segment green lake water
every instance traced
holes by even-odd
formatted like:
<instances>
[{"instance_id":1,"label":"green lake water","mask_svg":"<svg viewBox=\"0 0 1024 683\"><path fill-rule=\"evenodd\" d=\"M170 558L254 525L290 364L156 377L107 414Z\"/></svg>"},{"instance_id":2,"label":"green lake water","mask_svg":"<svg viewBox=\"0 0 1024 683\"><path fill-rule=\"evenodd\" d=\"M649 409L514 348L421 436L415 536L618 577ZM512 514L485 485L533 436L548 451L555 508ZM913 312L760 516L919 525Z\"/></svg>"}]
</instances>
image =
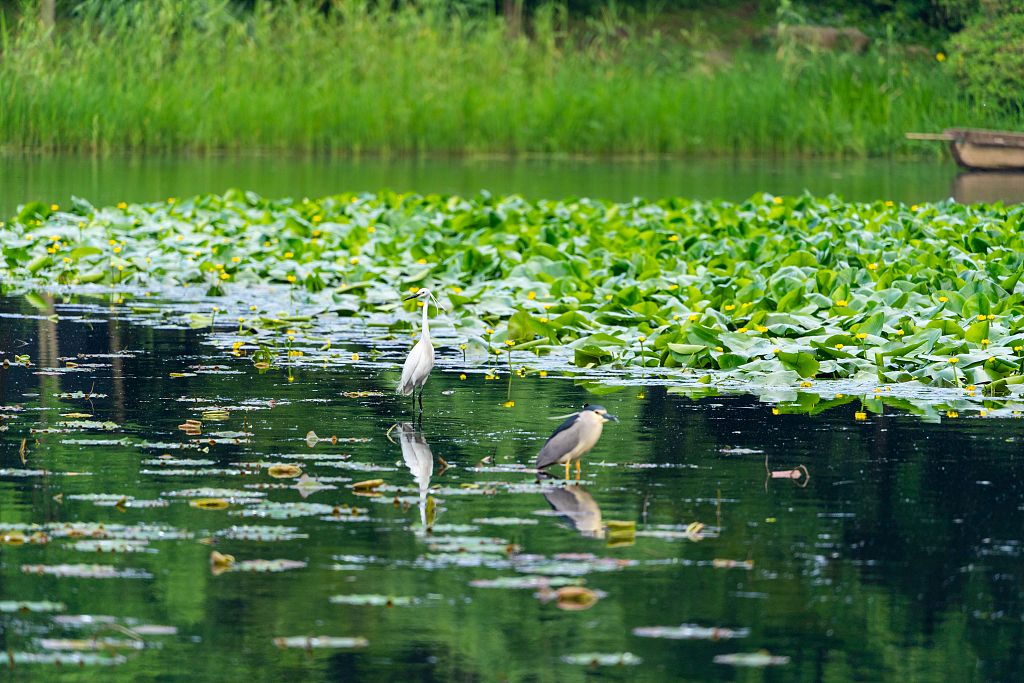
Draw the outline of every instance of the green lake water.
<instances>
[{"instance_id":1,"label":"green lake water","mask_svg":"<svg viewBox=\"0 0 1024 683\"><path fill-rule=\"evenodd\" d=\"M949 161L898 162L879 160L708 159L645 161L608 161L469 159L335 159L320 157L263 156L157 157L21 156L0 156L0 214L11 214L19 204L35 200L66 205L72 195L85 198L97 207L122 202L149 202L213 192L219 194L232 187L254 191L266 197L321 197L345 191L376 191L385 187L402 192L475 194L484 188L494 194L520 193L530 199L584 196L622 201L638 196L653 198L680 196L695 199L744 200L759 191L788 196L807 190L819 197L838 192L851 201L872 201L881 198L909 204L953 198L963 202L1024 201L1024 174L962 173Z\"/></svg>"},{"instance_id":2,"label":"green lake water","mask_svg":"<svg viewBox=\"0 0 1024 683\"><path fill-rule=\"evenodd\" d=\"M322 316L311 330L297 329L293 352L262 371L254 365L254 348L228 321L251 302L219 300L227 312L214 329L189 329L181 316L200 299L132 301L136 311L110 297L40 293L36 299L0 298L0 349L10 366L0 370L0 534L44 530L37 543L0 544L0 610L4 680L201 681L1008 681L1021 679L1024 630L1020 421L963 414L925 420L893 408L858 416L855 402L813 416L780 414L756 396L713 396L647 381L589 383L573 369L537 371L525 351L512 365L468 357L438 330L438 361L424 394L422 415L392 393L409 340L381 334L352 319ZM549 420L598 401L617 417L585 461L579 482L542 481L525 471L558 421ZM584 583L599 599L584 610L548 598L561 581ZM359 648L278 648L276 638L366 638ZM93 562L121 573L111 578L48 575L42 567ZM294 474L273 478L271 464L293 464L333 488L300 495ZM119 535L144 539L135 552L95 553L76 544ZM175 493L203 486L237 491L207 493L228 507L202 510ZM479 581L537 576L551 588L490 588ZM290 519L256 516L261 504L243 498L325 506L280 508ZM279 572L230 571L252 559L300 563ZM361 496L345 485L376 478L402 490ZM61 612L20 611L2 601L53 601ZM346 604L336 595L390 598L392 605ZM676 638L647 637L645 627L677 627ZM236 567L211 566L212 551L234 556ZM624 658L629 664L602 666L599 654ZM74 497L107 493L106 506ZM768 472L794 469L799 478L770 478ZM189 419L203 422L199 434L180 429ZM315 353L324 337L333 341L329 355ZM15 355L29 354L33 365L14 365ZM261 305L291 305L272 297Z\"/></svg>"}]
</instances>

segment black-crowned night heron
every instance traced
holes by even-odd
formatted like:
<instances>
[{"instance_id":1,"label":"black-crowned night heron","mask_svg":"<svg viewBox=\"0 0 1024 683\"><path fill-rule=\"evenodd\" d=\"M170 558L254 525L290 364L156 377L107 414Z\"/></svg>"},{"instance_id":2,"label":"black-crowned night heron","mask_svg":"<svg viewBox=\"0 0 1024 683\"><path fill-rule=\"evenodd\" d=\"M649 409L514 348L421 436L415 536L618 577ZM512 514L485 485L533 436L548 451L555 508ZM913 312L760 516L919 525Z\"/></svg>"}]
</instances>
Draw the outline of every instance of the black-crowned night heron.
<instances>
[{"instance_id":1,"label":"black-crowned night heron","mask_svg":"<svg viewBox=\"0 0 1024 683\"><path fill-rule=\"evenodd\" d=\"M427 526L426 513L427 494L433 469L433 456L422 432L416 430L412 423L405 422L400 425L399 438L405 463L409 468L419 488L421 524Z\"/></svg>"},{"instance_id":2,"label":"black-crowned night heron","mask_svg":"<svg viewBox=\"0 0 1024 683\"><path fill-rule=\"evenodd\" d=\"M583 486L574 485L552 487L544 490L544 497L554 510L564 515L572 527L578 531L584 537L600 539L606 537L600 508L594 498Z\"/></svg>"},{"instance_id":3,"label":"black-crowned night heron","mask_svg":"<svg viewBox=\"0 0 1024 683\"><path fill-rule=\"evenodd\" d=\"M414 346L405 362L397 392L404 395L411 395L419 386L419 401L422 409L422 394L424 386L434 365L434 350L430 340L428 313L430 300L433 299L438 308L440 308L430 291L424 288L417 291L414 295L407 297L402 301L417 299L424 302L423 307L423 316L421 336L419 340Z\"/></svg>"},{"instance_id":4,"label":"black-crowned night heron","mask_svg":"<svg viewBox=\"0 0 1024 683\"><path fill-rule=\"evenodd\" d=\"M568 480L570 463L576 462L577 474L580 470L579 460L594 447L602 433L604 423L608 421L618 422L618 419L611 415L601 406L589 405L579 412L569 416L553 433L537 456L535 468L542 469L557 463L565 465L565 476Z\"/></svg>"}]
</instances>

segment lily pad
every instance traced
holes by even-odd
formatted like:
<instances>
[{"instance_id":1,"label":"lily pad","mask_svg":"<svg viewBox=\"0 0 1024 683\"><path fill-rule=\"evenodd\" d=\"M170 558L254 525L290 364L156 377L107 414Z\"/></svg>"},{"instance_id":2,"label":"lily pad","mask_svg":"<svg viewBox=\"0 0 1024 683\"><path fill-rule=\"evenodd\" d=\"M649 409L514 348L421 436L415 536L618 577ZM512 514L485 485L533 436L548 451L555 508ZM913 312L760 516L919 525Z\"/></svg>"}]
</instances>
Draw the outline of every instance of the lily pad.
<instances>
[{"instance_id":1,"label":"lily pad","mask_svg":"<svg viewBox=\"0 0 1024 683\"><path fill-rule=\"evenodd\" d=\"M0 602L0 613L26 612L47 613L62 612L66 610L66 604L61 602L39 601L18 601L4 600Z\"/></svg>"},{"instance_id":2,"label":"lily pad","mask_svg":"<svg viewBox=\"0 0 1024 683\"><path fill-rule=\"evenodd\" d=\"M753 653L736 653L716 655L713 660L715 663L735 666L740 667L754 667L758 668L762 667L784 665L790 663L790 657L786 656L773 656L764 651Z\"/></svg>"},{"instance_id":3,"label":"lily pad","mask_svg":"<svg viewBox=\"0 0 1024 683\"><path fill-rule=\"evenodd\" d=\"M250 560L238 562L232 565L232 570L236 572L274 573L303 568L307 566L307 562L282 559L274 560Z\"/></svg>"},{"instance_id":4,"label":"lily pad","mask_svg":"<svg viewBox=\"0 0 1024 683\"><path fill-rule=\"evenodd\" d=\"M11 662L15 665L26 664L45 664L58 665L62 667L89 666L97 665L102 666L117 666L125 663L129 660L123 655L111 655L104 653L87 653L71 652L49 653L37 653L17 651L0 651L0 659Z\"/></svg>"},{"instance_id":5,"label":"lily pad","mask_svg":"<svg viewBox=\"0 0 1024 683\"><path fill-rule=\"evenodd\" d=\"M246 518L251 517L275 519L288 519L307 516L317 516L322 515L340 517L352 516L352 510L347 506L336 506L312 503L282 503L267 501L262 501L255 505L243 510L231 511L230 515Z\"/></svg>"},{"instance_id":6,"label":"lily pad","mask_svg":"<svg viewBox=\"0 0 1024 683\"><path fill-rule=\"evenodd\" d=\"M172 497L203 498L243 498L250 499L256 497L266 496L265 493L238 490L234 489L210 488L197 488L195 489L187 489L167 492L163 492L161 495Z\"/></svg>"},{"instance_id":7,"label":"lily pad","mask_svg":"<svg viewBox=\"0 0 1024 683\"><path fill-rule=\"evenodd\" d=\"M228 540L235 540L265 542L278 542L309 538L308 534L295 533L298 529L294 527L260 526L234 526L214 533Z\"/></svg>"},{"instance_id":8,"label":"lily pad","mask_svg":"<svg viewBox=\"0 0 1024 683\"><path fill-rule=\"evenodd\" d=\"M66 545L63 547L82 552L111 553L127 553L156 552L156 550L148 548L148 541L144 540L126 541L128 540L83 540L70 545Z\"/></svg>"},{"instance_id":9,"label":"lily pad","mask_svg":"<svg viewBox=\"0 0 1024 683\"><path fill-rule=\"evenodd\" d=\"M472 520L474 524L483 524L503 526L530 525L537 525L539 521L534 519L507 517L495 517L493 518L476 518Z\"/></svg>"},{"instance_id":10,"label":"lily pad","mask_svg":"<svg viewBox=\"0 0 1024 683\"><path fill-rule=\"evenodd\" d=\"M582 586L586 581L582 579L563 577L552 577L536 575L519 577L513 576L501 577L497 579L482 579L470 581L470 585L474 587L512 589L531 589L548 588L562 586Z\"/></svg>"},{"instance_id":11,"label":"lily pad","mask_svg":"<svg viewBox=\"0 0 1024 683\"><path fill-rule=\"evenodd\" d=\"M110 565L82 564L61 564L59 565L22 565L21 570L27 574L48 575L58 577L89 578L126 578L133 579L152 578L152 575L141 569L119 569Z\"/></svg>"},{"instance_id":12,"label":"lily pad","mask_svg":"<svg viewBox=\"0 0 1024 683\"><path fill-rule=\"evenodd\" d=\"M635 636L643 637L673 639L678 640L726 640L736 638L744 638L750 635L750 628L735 629L707 627L689 624L683 624L675 627L662 626L642 627L634 628L632 632Z\"/></svg>"},{"instance_id":13,"label":"lily pad","mask_svg":"<svg viewBox=\"0 0 1024 683\"><path fill-rule=\"evenodd\" d=\"M296 648L310 650L323 648L340 649L347 649L369 647L369 642L366 638L358 637L301 636L293 636L291 637L278 637L273 639L274 645L280 648Z\"/></svg>"},{"instance_id":14,"label":"lily pad","mask_svg":"<svg viewBox=\"0 0 1024 683\"><path fill-rule=\"evenodd\" d=\"M564 663L591 666L611 666L638 665L642 663L643 659L629 652L623 653L594 653L572 654L563 655L561 659Z\"/></svg>"},{"instance_id":15,"label":"lily pad","mask_svg":"<svg viewBox=\"0 0 1024 683\"><path fill-rule=\"evenodd\" d=\"M337 604L381 606L410 606L420 603L419 599L414 597L391 596L371 594L355 594L351 595L336 595L329 598L330 602Z\"/></svg>"}]
</instances>

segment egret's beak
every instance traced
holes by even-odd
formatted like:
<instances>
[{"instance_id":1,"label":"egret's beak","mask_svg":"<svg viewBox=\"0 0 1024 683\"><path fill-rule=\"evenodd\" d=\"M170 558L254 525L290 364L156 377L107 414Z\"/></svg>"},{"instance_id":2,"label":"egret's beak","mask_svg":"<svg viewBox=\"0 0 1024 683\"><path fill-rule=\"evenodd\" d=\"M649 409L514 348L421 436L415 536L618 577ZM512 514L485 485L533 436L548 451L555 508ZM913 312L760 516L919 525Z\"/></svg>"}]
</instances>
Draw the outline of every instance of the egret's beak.
<instances>
[{"instance_id":1,"label":"egret's beak","mask_svg":"<svg viewBox=\"0 0 1024 683\"><path fill-rule=\"evenodd\" d=\"M418 294L414 294L403 298L403 302L418 298Z\"/></svg>"},{"instance_id":2,"label":"egret's beak","mask_svg":"<svg viewBox=\"0 0 1024 683\"><path fill-rule=\"evenodd\" d=\"M614 421L617 423L619 422L618 418L612 415L606 413L602 415L604 417L606 421Z\"/></svg>"}]
</instances>

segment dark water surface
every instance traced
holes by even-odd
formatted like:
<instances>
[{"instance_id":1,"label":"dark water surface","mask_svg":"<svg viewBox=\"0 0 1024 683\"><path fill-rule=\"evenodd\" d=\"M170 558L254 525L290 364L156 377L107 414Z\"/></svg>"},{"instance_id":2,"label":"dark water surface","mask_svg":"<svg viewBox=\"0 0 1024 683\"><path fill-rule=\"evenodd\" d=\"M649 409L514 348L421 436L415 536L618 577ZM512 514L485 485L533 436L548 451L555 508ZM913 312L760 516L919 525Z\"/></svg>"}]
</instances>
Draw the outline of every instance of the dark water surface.
<instances>
[{"instance_id":1,"label":"dark water surface","mask_svg":"<svg viewBox=\"0 0 1024 683\"><path fill-rule=\"evenodd\" d=\"M853 404L814 416L778 414L752 396L691 400L660 387L622 387L597 396L566 375L485 375L451 348L427 385L421 422L413 426L408 404L392 395L401 349L387 350L375 361L271 367L261 374L244 348L235 357L227 324L216 332L130 322L125 311L42 300L46 308L0 298L0 347L6 360L28 353L34 365L0 369L0 530L8 536L16 523L50 524L47 544L0 545L0 601L62 601L65 612L0 612L0 651L20 654L4 680L203 681L908 681L1009 681L1022 679L1022 487L1019 421L952 418L937 424L895 413L855 421ZM585 461L579 486L539 485L527 468L556 423L547 419L598 401L618 418ZM62 523L104 523L108 535L120 525L160 524L183 539L153 540L138 553L85 553ZM199 487L231 488L279 502L323 504L326 511L288 519L231 516L252 507L225 495L227 509L200 509L169 493ZM378 477L403 491L359 497L340 480L304 499L297 490L245 487L296 483L267 474L270 463L300 464L308 474L361 481ZM543 599L552 589L483 587L470 582L528 576L581 581L604 596L586 610ZM213 549L242 561L287 559L307 564L275 574L211 570ZM369 645L354 649L280 649L273 639L294 636L362 637ZM132 573L116 578L53 577L23 566L96 563ZM231 541L221 534L234 525L289 527L309 538ZM761 651L789 659L761 670L715 662L716 657ZM71 497L85 493L169 501L166 507L101 506ZM346 594L415 599L412 605L350 605L329 600ZM642 638L634 628L695 626L690 639ZM93 647L92 637L130 642L140 632L140 647L70 653L66 647ZM766 480L766 460L773 471L805 466L810 478ZM592 653L623 655L638 664L594 667ZM251 474L162 474L159 470L240 469ZM145 465L165 454L214 464ZM60 427L63 421L114 422L105 429ZM87 656L121 664L73 666L72 656ZM202 435L190 435L177 427L189 419L202 420ZM137 445L90 445L65 441L127 439ZM24 664L24 653L66 662ZM335 349L345 361L368 346ZM106 395L90 399L57 397L75 391ZM414 526L434 515L432 535ZM225 420L201 414L217 407L228 411ZM526 520L525 524L498 526L494 518ZM35 476L9 476L27 468L47 471ZM173 627L167 635L151 634L153 625ZM311 429L326 442L306 443Z\"/></svg>"},{"instance_id":2,"label":"dark water surface","mask_svg":"<svg viewBox=\"0 0 1024 683\"><path fill-rule=\"evenodd\" d=\"M278 156L146 157L34 156L0 156L0 214L11 214L19 204L35 200L66 205L74 194L102 207L124 202L150 202L211 192L219 194L232 187L254 191L266 197L321 197L344 191L376 191L385 187L401 192L477 194L482 188L496 194L521 194L531 199L582 196L628 201L634 197L744 200L759 191L788 196L807 190L819 197L838 192L850 201L892 200L909 204L955 198L962 202L1024 201L1024 174L963 174L949 161L898 162L879 160L704 159L648 161L604 161L469 159L361 159Z\"/></svg>"}]
</instances>

